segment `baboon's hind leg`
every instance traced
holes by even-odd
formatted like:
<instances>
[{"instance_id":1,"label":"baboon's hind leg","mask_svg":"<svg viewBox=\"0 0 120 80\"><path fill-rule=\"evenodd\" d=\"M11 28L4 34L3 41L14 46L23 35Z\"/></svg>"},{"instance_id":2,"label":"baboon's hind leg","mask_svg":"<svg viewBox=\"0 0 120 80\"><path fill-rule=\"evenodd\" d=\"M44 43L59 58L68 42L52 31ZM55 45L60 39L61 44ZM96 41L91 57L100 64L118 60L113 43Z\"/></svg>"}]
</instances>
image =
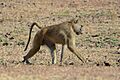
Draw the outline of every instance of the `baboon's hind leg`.
<instances>
[{"instance_id":1,"label":"baboon's hind leg","mask_svg":"<svg viewBox=\"0 0 120 80\"><path fill-rule=\"evenodd\" d=\"M43 34L42 36L40 32L37 32L35 36L33 41L33 45L32 48L31 48L26 56L24 56L24 60L21 62L25 62L29 64L31 63L27 60L36 54L37 52L38 51L39 51L41 45L43 40Z\"/></svg>"},{"instance_id":2,"label":"baboon's hind leg","mask_svg":"<svg viewBox=\"0 0 120 80\"><path fill-rule=\"evenodd\" d=\"M62 65L62 62L64 50L64 45L62 45L62 49L60 59L60 65Z\"/></svg>"},{"instance_id":3,"label":"baboon's hind leg","mask_svg":"<svg viewBox=\"0 0 120 80\"><path fill-rule=\"evenodd\" d=\"M40 49L38 48L31 48L27 55L25 57L24 55L24 60L21 62L26 62L28 64L32 64L27 60L30 58Z\"/></svg>"},{"instance_id":4,"label":"baboon's hind leg","mask_svg":"<svg viewBox=\"0 0 120 80\"><path fill-rule=\"evenodd\" d=\"M49 41L47 41L46 44L49 48L51 53L52 60L52 64L56 64L57 60L56 55L56 48L55 44Z\"/></svg>"}]
</instances>

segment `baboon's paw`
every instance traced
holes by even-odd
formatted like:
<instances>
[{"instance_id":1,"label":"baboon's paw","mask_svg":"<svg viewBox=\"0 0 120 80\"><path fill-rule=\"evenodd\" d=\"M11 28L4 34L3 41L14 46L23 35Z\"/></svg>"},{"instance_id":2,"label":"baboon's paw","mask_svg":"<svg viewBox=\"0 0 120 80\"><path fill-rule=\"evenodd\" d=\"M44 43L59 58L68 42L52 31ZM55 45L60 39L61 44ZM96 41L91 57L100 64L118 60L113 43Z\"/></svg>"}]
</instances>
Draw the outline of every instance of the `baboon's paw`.
<instances>
[{"instance_id":1,"label":"baboon's paw","mask_svg":"<svg viewBox=\"0 0 120 80\"><path fill-rule=\"evenodd\" d=\"M22 63L25 64L32 65L32 63L27 60L23 60Z\"/></svg>"}]
</instances>

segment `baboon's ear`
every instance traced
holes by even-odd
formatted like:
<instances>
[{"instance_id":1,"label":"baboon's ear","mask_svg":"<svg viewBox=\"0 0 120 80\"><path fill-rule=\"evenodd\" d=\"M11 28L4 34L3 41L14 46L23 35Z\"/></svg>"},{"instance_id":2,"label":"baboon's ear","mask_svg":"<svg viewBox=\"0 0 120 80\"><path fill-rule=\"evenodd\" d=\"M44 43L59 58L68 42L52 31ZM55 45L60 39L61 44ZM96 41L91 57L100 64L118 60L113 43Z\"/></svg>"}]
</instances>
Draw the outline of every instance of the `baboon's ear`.
<instances>
[{"instance_id":1,"label":"baboon's ear","mask_svg":"<svg viewBox=\"0 0 120 80\"><path fill-rule=\"evenodd\" d=\"M73 20L74 23L78 23L79 16L77 15L76 15Z\"/></svg>"}]
</instances>

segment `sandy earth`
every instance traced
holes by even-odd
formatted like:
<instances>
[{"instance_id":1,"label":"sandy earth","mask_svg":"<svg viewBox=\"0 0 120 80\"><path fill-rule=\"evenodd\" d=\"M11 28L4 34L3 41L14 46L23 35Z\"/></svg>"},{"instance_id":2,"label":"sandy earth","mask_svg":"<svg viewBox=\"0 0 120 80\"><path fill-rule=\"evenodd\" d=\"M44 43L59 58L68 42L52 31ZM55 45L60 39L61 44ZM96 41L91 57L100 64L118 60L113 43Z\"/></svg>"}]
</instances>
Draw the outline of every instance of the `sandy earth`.
<instances>
[{"instance_id":1,"label":"sandy earth","mask_svg":"<svg viewBox=\"0 0 120 80\"><path fill-rule=\"evenodd\" d=\"M120 80L120 54L117 54L117 49L119 43L120 45L120 5L119 7L120 1L118 0L0 0L0 80ZM21 62L23 58L22 58L29 50L31 46L31 44L29 45L29 49L25 52L23 51L28 38L29 26L33 23L31 22L36 22L43 27L50 25L57 24L61 23L70 19L76 16L76 15L80 17L79 20L82 25L84 25L83 32L83 34L79 36L76 36L76 44L77 48L82 56L87 60L87 64L82 64L82 62L73 54L65 47L63 62L63 66L59 66L59 62L61 49L61 45L56 45L57 51L57 64L55 65L51 65L51 58L49 49L45 46L43 46L39 52L33 57L29 60L33 63L32 65L28 65L20 63ZM39 30L35 27L32 32L32 37L31 42L33 39L33 35Z\"/></svg>"}]
</instances>

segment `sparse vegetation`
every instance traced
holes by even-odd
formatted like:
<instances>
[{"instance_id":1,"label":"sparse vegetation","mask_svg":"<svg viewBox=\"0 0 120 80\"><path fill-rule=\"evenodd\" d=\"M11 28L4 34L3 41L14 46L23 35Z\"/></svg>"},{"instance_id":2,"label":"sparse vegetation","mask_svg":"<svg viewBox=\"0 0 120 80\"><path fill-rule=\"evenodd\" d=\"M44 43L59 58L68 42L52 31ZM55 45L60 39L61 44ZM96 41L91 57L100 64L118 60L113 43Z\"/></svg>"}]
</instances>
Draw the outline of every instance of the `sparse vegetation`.
<instances>
[{"instance_id":1,"label":"sparse vegetation","mask_svg":"<svg viewBox=\"0 0 120 80\"><path fill-rule=\"evenodd\" d=\"M64 0L3 0L1 1L0 2L0 80L120 80L120 54L115 54L115 53L117 49L119 43L120 45L120 11L119 0ZM28 38L29 26L32 22L40 22L40 26L45 27L44 25L53 25L64 21L64 19L69 21L69 16L76 16L76 14L80 17L80 21L84 26L83 30L83 34L79 36L77 36L76 43L77 46L80 52L86 59L88 61L86 65L84 65L73 55L66 48L65 50L63 66L54 65L50 64L51 57L50 52L46 47L46 46L41 47L41 51L40 51L30 60L35 64L31 65L25 65L19 62L23 61L22 60L22 58L26 53L27 52L23 52L24 46L25 45ZM60 54L61 46L57 45L57 60L59 60L60 56L59 57ZM34 28L32 32L32 36L36 33L38 29ZM33 38L34 37L32 37L31 42ZM30 46L28 47L31 47L31 43Z\"/></svg>"},{"instance_id":2,"label":"sparse vegetation","mask_svg":"<svg viewBox=\"0 0 120 80\"><path fill-rule=\"evenodd\" d=\"M68 10L63 10L61 11L57 12L56 11L55 16L69 16L70 15L70 11Z\"/></svg>"}]
</instances>

